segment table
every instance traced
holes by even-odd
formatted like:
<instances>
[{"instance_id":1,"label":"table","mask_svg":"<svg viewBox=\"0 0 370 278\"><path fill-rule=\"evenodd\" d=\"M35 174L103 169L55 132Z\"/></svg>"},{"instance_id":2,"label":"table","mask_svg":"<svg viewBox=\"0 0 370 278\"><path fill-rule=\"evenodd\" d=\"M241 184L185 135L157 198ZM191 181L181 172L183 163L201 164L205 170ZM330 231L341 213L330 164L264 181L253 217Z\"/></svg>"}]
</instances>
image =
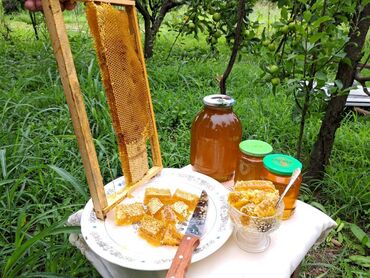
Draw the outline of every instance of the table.
<instances>
[{"instance_id":1,"label":"table","mask_svg":"<svg viewBox=\"0 0 370 278\"><path fill-rule=\"evenodd\" d=\"M283 222L278 230L271 234L271 245L267 250L261 253L248 253L238 248L234 241L233 236L216 252L210 256L198 262L191 264L187 273L187 277L221 277L231 277L235 278L240 277L289 277L294 271L314 244L322 241L336 224L330 217L313 207L298 200L295 213L290 219ZM124 268L113 264L101 258L88 247L81 235L75 234L70 234L70 242L80 250L104 278L121 277L141 277L145 278L164 277L166 272L164 271L140 271ZM69 225L79 225L82 209L71 216L68 221ZM183 171L192 171L188 165ZM227 187L232 185L232 181L225 183Z\"/></svg>"}]
</instances>

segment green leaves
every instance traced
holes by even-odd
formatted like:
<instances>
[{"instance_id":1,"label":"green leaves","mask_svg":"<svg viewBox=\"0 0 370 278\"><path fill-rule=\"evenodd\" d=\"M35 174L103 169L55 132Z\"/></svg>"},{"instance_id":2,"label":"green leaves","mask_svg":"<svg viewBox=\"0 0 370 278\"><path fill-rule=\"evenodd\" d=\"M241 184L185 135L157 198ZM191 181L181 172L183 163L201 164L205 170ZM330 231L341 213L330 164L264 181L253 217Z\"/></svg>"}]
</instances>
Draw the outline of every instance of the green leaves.
<instances>
[{"instance_id":1,"label":"green leaves","mask_svg":"<svg viewBox=\"0 0 370 278\"><path fill-rule=\"evenodd\" d=\"M29 249L35 244L42 240L46 237L51 235L55 235L63 233L80 233L80 227L74 226L61 227L65 222L65 218L61 221L57 222L49 227L31 237L26 241L17 247L7 260L3 273L4 277L12 278L13 277L17 277L19 273L20 269L16 267L20 260ZM32 254L31 257L32 259Z\"/></svg>"},{"instance_id":2,"label":"green leaves","mask_svg":"<svg viewBox=\"0 0 370 278\"><path fill-rule=\"evenodd\" d=\"M68 182L73 186L75 190L81 194L86 200L89 199L89 196L87 192L86 191L87 186L82 184L74 177L68 172L66 170L53 165L49 165L49 167L53 170L64 180Z\"/></svg>"},{"instance_id":3,"label":"green leaves","mask_svg":"<svg viewBox=\"0 0 370 278\"><path fill-rule=\"evenodd\" d=\"M349 257L350 260L358 265L362 266L363 267L370 268L370 256L353 255Z\"/></svg>"},{"instance_id":4,"label":"green leaves","mask_svg":"<svg viewBox=\"0 0 370 278\"><path fill-rule=\"evenodd\" d=\"M351 223L349 227L354 236L358 239L360 243L368 248L370 248L370 239L368 235L359 227L355 224Z\"/></svg>"}]
</instances>

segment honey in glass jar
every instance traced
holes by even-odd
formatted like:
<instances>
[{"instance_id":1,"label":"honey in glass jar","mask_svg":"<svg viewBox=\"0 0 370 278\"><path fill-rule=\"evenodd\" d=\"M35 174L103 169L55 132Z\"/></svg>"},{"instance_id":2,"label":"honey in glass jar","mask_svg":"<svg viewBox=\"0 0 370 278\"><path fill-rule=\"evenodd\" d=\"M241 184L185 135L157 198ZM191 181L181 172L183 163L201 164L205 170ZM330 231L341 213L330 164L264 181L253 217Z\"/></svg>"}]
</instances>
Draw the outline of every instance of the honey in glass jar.
<instances>
[{"instance_id":1,"label":"honey in glass jar","mask_svg":"<svg viewBox=\"0 0 370 278\"><path fill-rule=\"evenodd\" d=\"M282 194L289 182L291 176L294 170L298 168L302 169L302 165L300 161L291 156L280 154L271 154L264 157L263 162L264 168L262 172L262 179L268 180L274 183L275 187L279 190L279 193ZM296 205L296 200L298 196L302 180L302 175L299 176L283 199L285 207L284 209L283 218L285 220L289 218L294 212Z\"/></svg>"},{"instance_id":2,"label":"honey in glass jar","mask_svg":"<svg viewBox=\"0 0 370 278\"><path fill-rule=\"evenodd\" d=\"M217 94L204 97L203 101L204 105L203 109L196 117L193 122L191 132L191 145L190 156L191 164L194 170L209 176L221 182L226 181L231 179L235 170L238 158L238 145L241 139L242 131L240 120L233 111L234 99L226 95Z\"/></svg>"},{"instance_id":3,"label":"honey in glass jar","mask_svg":"<svg viewBox=\"0 0 370 278\"><path fill-rule=\"evenodd\" d=\"M240 154L239 152L239 160L236 168L235 175L235 179L234 177L235 182L242 180L257 180L261 179L262 170L264 169L263 163L263 159L266 155L270 154L273 150L272 146L264 141L256 140L244 140L239 145Z\"/></svg>"}]
</instances>

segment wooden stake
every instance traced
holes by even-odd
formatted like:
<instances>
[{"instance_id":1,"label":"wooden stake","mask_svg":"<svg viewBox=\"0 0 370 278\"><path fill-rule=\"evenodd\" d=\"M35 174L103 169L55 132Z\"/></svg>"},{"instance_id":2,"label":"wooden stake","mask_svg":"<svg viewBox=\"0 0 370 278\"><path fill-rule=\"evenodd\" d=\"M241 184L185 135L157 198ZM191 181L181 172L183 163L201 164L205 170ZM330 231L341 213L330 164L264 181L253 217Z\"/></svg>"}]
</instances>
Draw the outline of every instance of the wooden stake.
<instances>
[{"instance_id":1,"label":"wooden stake","mask_svg":"<svg viewBox=\"0 0 370 278\"><path fill-rule=\"evenodd\" d=\"M107 201L104 189L102 178L90 129L87 115L80 88L65 26L62 12L59 0L42 0L43 9L48 29L52 43L55 57L57 62L60 75L72 121L83 163L90 192L93 202L96 215L99 219L104 219L105 215L103 210L107 205Z\"/></svg>"}]
</instances>

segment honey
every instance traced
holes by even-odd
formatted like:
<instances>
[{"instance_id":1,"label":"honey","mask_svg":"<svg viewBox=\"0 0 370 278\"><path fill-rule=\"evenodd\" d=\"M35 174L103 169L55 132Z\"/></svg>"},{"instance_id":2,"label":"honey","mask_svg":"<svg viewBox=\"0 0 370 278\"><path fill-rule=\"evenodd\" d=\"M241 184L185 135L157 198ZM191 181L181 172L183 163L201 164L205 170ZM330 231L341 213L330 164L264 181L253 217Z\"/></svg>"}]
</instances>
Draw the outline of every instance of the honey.
<instances>
[{"instance_id":1,"label":"honey","mask_svg":"<svg viewBox=\"0 0 370 278\"><path fill-rule=\"evenodd\" d=\"M253 181L240 181L234 186L234 191L230 192L228 196L228 200L229 204L238 210L246 215L241 216L240 221L246 225L249 223L250 216L265 217L273 216L276 212L276 205L279 197L279 193L272 183L268 181L263 181L255 180Z\"/></svg>"},{"instance_id":2,"label":"honey","mask_svg":"<svg viewBox=\"0 0 370 278\"><path fill-rule=\"evenodd\" d=\"M160 211L159 215L159 219L163 221L164 223L169 224L175 224L177 220L176 215L172 208L168 205L165 205L161 211Z\"/></svg>"},{"instance_id":3,"label":"honey","mask_svg":"<svg viewBox=\"0 0 370 278\"><path fill-rule=\"evenodd\" d=\"M264 167L263 164L263 160L264 156L265 156L273 151L273 148L268 143L258 140L244 140L239 145L239 158L235 173L235 179L234 177L235 182L242 180L244 181L251 180L257 180L261 179L262 171Z\"/></svg>"},{"instance_id":4,"label":"honey","mask_svg":"<svg viewBox=\"0 0 370 278\"><path fill-rule=\"evenodd\" d=\"M118 225L129 225L138 222L142 219L145 214L144 206L140 203L134 203L132 204L126 204L120 205L115 208L115 223Z\"/></svg>"},{"instance_id":5,"label":"honey","mask_svg":"<svg viewBox=\"0 0 370 278\"><path fill-rule=\"evenodd\" d=\"M161 243L162 238L165 230L165 225L162 221L158 220L151 216L147 215L146 215L142 218L138 232L139 236L140 236L146 240L151 244L155 246L159 246Z\"/></svg>"},{"instance_id":6,"label":"honey","mask_svg":"<svg viewBox=\"0 0 370 278\"><path fill-rule=\"evenodd\" d=\"M296 168L302 168L302 164L296 159L290 156L285 155L281 154L275 154L271 155L267 155L263 160L264 166L262 173L262 178L270 181L274 183L275 187L279 190L280 194L282 194L289 182L291 176L293 172ZM283 199L285 207L283 214L283 220L289 219L294 212L296 205L296 201L298 197L301 184L302 180L302 175L299 176L292 186Z\"/></svg>"},{"instance_id":7,"label":"honey","mask_svg":"<svg viewBox=\"0 0 370 278\"><path fill-rule=\"evenodd\" d=\"M231 97L224 95L210 95L203 98L204 108L196 117L193 122L191 132L191 147L190 156L191 164L194 170L209 176L221 182L226 181L231 179L235 170L239 153L238 149L238 145L241 139L242 131L240 120L233 111L232 107L235 101Z\"/></svg>"},{"instance_id":8,"label":"honey","mask_svg":"<svg viewBox=\"0 0 370 278\"><path fill-rule=\"evenodd\" d=\"M172 198L172 200L173 202L182 201L189 206L189 209L192 210L195 208L199 200L199 198L197 195L183 191L177 188Z\"/></svg>"},{"instance_id":9,"label":"honey","mask_svg":"<svg viewBox=\"0 0 370 278\"><path fill-rule=\"evenodd\" d=\"M177 217L180 222L184 222L187 218L189 213L188 209L188 205L186 204L182 201L178 201L171 205L171 207L175 213Z\"/></svg>"},{"instance_id":10,"label":"honey","mask_svg":"<svg viewBox=\"0 0 370 278\"><path fill-rule=\"evenodd\" d=\"M147 204L147 209L150 214L154 216L160 212L160 211L163 207L164 206L162 202L157 198L151 198Z\"/></svg>"},{"instance_id":11,"label":"honey","mask_svg":"<svg viewBox=\"0 0 370 278\"><path fill-rule=\"evenodd\" d=\"M164 204L169 204L171 201L171 193L170 189L160 188L146 188L145 193L144 200L144 204L147 205L151 198L157 198Z\"/></svg>"},{"instance_id":12,"label":"honey","mask_svg":"<svg viewBox=\"0 0 370 278\"><path fill-rule=\"evenodd\" d=\"M167 226L162 239L160 243L162 244L160 245L178 246L180 243L183 236L182 234L177 231L175 226L173 225L169 225Z\"/></svg>"}]
</instances>

